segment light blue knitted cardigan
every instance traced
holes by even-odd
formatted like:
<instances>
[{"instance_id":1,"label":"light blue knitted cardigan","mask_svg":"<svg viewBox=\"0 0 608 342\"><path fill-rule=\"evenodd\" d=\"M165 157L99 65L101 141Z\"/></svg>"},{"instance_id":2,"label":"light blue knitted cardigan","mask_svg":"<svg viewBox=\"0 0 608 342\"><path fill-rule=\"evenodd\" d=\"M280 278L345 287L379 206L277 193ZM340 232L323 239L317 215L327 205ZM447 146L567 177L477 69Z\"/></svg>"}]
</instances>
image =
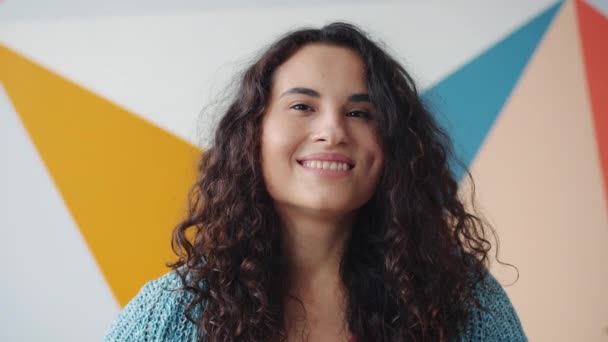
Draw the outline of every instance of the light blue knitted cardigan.
<instances>
[{"instance_id":1,"label":"light blue knitted cardigan","mask_svg":"<svg viewBox=\"0 0 608 342\"><path fill-rule=\"evenodd\" d=\"M120 313L105 336L103 341L196 341L198 328L185 317L185 308L192 295L184 291L171 291L182 287L181 278L173 271L157 279L146 283L139 292ZM486 280L477 287L475 292L481 303L487 310L475 309L459 341L527 341L519 319L509 299L503 289L489 272Z\"/></svg>"}]
</instances>

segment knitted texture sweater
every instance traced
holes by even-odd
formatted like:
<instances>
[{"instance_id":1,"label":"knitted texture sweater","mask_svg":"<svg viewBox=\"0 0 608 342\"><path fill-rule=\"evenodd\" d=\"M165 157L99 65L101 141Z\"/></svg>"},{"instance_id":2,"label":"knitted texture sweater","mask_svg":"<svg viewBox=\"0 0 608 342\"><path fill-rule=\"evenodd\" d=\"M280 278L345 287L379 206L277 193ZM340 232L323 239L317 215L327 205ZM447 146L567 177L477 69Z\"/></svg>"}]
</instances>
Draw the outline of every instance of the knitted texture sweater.
<instances>
[{"instance_id":1,"label":"knitted texture sweater","mask_svg":"<svg viewBox=\"0 0 608 342\"><path fill-rule=\"evenodd\" d=\"M126 306L120 313L113 323L105 336L103 341L196 341L198 334L198 328L186 318L185 309L192 295L184 291L176 290L182 287L181 278L173 271L159 278L146 283L139 292ZM474 309L459 341L527 341L519 319L509 299L501 286L489 272L485 280L479 284L475 290L476 295L485 309Z\"/></svg>"}]
</instances>

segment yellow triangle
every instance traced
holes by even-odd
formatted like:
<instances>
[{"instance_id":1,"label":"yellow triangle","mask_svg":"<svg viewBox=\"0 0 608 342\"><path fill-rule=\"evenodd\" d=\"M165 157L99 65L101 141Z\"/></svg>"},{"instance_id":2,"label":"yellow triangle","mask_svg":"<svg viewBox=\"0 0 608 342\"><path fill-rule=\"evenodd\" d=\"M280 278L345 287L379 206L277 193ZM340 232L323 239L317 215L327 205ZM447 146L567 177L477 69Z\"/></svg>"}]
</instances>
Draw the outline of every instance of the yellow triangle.
<instances>
[{"instance_id":1,"label":"yellow triangle","mask_svg":"<svg viewBox=\"0 0 608 342\"><path fill-rule=\"evenodd\" d=\"M187 193L196 176L196 162L201 153L196 147L136 116L122 108L39 66L0 44L0 79L72 215L119 303L124 306L136 293L143 283L166 272L165 263L171 259L170 237L172 229L184 215Z\"/></svg>"}]
</instances>

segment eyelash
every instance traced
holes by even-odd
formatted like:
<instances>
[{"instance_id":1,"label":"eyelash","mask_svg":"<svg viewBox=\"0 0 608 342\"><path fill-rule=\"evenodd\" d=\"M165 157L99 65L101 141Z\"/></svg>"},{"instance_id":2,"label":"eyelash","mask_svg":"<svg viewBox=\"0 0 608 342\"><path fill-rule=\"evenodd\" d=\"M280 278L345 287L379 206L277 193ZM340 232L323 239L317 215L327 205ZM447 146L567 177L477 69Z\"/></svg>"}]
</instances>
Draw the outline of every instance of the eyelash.
<instances>
[{"instance_id":1,"label":"eyelash","mask_svg":"<svg viewBox=\"0 0 608 342\"><path fill-rule=\"evenodd\" d=\"M299 103L290 107L291 109L300 110L307 110L307 111L312 109L311 107L305 104ZM296 108L298 107L306 107L304 108Z\"/></svg>"},{"instance_id":2,"label":"eyelash","mask_svg":"<svg viewBox=\"0 0 608 342\"><path fill-rule=\"evenodd\" d=\"M297 110L301 110L310 111L313 109L311 107L305 104L299 103L289 107L292 109ZM354 110L347 113L349 115L353 113L359 113L365 115L361 117L360 116L356 116L361 118L368 119L369 119L371 115L369 112L358 110Z\"/></svg>"},{"instance_id":3,"label":"eyelash","mask_svg":"<svg viewBox=\"0 0 608 342\"><path fill-rule=\"evenodd\" d=\"M367 119L369 119L371 116L369 112L357 110L352 111L348 112L348 114L355 113L359 113L364 115L360 118Z\"/></svg>"}]
</instances>

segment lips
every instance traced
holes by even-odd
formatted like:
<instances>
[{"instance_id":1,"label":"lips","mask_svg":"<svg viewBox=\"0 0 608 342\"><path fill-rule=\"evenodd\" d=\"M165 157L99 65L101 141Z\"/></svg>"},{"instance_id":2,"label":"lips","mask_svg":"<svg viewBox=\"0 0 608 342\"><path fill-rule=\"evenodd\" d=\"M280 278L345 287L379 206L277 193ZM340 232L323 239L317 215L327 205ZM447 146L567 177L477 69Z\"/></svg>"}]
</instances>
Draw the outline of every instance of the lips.
<instances>
[{"instance_id":1,"label":"lips","mask_svg":"<svg viewBox=\"0 0 608 342\"><path fill-rule=\"evenodd\" d=\"M317 153L311 154L297 159L297 162L302 165L305 161L325 161L330 162L345 163L349 165L351 170L355 166L355 162L350 158L342 154L336 153Z\"/></svg>"}]
</instances>

